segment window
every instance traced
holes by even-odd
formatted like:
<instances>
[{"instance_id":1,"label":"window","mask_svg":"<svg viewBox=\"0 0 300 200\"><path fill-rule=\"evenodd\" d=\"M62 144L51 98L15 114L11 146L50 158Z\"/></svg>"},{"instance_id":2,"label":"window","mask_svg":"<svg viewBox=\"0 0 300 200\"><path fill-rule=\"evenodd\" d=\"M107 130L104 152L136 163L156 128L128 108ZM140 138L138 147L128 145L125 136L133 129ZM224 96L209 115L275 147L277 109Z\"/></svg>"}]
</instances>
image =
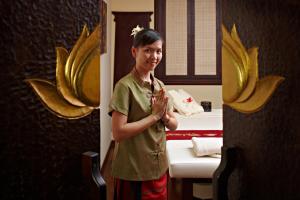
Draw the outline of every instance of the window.
<instances>
[{"instance_id":1,"label":"window","mask_svg":"<svg viewBox=\"0 0 300 200\"><path fill-rule=\"evenodd\" d=\"M220 0L155 0L155 29L160 32L165 40L165 44L163 50L164 58L158 67L155 71L155 75L166 84L181 85L214 85L221 84L221 54L220 7Z\"/></svg>"}]
</instances>

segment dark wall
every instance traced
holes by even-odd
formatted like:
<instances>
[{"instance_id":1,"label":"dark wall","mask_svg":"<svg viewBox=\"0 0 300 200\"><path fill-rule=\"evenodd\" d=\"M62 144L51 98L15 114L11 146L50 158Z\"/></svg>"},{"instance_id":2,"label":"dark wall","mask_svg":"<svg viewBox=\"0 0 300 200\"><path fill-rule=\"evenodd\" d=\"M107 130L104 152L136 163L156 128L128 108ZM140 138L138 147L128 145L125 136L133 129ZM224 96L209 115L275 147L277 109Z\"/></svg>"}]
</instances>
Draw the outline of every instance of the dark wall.
<instances>
[{"instance_id":1,"label":"dark wall","mask_svg":"<svg viewBox=\"0 0 300 200\"><path fill-rule=\"evenodd\" d=\"M81 153L92 150L99 153L100 145L100 128L99 109L85 118L73 121L59 118L51 114L42 104L29 86L24 82L24 78L42 78L55 81L56 56L55 47L62 46L70 50L80 34L84 24L87 24L90 30L99 23L99 0L30 0L26 1L20 0L0 1L0 36L1 40L0 45L0 163L0 199L29 199L34 200L49 199L53 200L62 199L85 199L82 195L85 189L81 179Z\"/></svg>"},{"instance_id":2,"label":"dark wall","mask_svg":"<svg viewBox=\"0 0 300 200\"><path fill-rule=\"evenodd\" d=\"M241 114L224 105L224 146L236 146L241 148L241 154L239 165L230 179L229 183L230 199L246 199L257 200L264 199L269 200L296 199L300 199L299 184L300 186L300 158L299 154L300 150L300 115L299 111L300 103L300 97L299 93L300 83L299 79L300 77L300 5L299 1L285 0L249 0L245 1L237 0L222 0L222 12L223 22L227 28L231 28L233 23L235 23L240 34L241 39L247 48L254 46L259 46L259 71L260 77L272 74L284 76L286 79L275 92L272 98L261 111L249 115Z\"/></svg>"}]
</instances>

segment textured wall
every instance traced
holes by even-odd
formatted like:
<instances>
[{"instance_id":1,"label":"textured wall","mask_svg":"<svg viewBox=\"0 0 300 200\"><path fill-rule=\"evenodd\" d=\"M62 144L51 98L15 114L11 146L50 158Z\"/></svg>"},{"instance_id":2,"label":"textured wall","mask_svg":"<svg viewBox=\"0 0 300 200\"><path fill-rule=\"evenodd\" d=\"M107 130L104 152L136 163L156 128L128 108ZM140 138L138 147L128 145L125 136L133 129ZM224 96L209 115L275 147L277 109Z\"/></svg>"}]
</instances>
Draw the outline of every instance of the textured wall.
<instances>
[{"instance_id":1,"label":"textured wall","mask_svg":"<svg viewBox=\"0 0 300 200\"><path fill-rule=\"evenodd\" d=\"M285 77L286 79L275 92L273 97L261 111L250 115L240 114L228 107L224 107L224 142L226 146L236 145L242 149L242 156L238 167L229 181L230 199L246 199L255 200L266 199L279 200L286 199L290 200L295 199L300 199L299 184L300 186L300 173L299 175L300 161L299 153L300 151L300 117L299 113L300 101L299 89L300 85L299 79L300 75L300 56L299 52L300 46L300 5L299 1L287 0L253 0L249 1L231 0L222 0L223 23L230 29L233 23L236 24L242 40L245 44L247 48L254 46L259 46L259 69L260 77L271 74L277 74Z\"/></svg>"},{"instance_id":2,"label":"textured wall","mask_svg":"<svg viewBox=\"0 0 300 200\"><path fill-rule=\"evenodd\" d=\"M81 182L81 153L90 150L98 152L100 148L99 141L100 127L99 110L95 111L89 116L79 120L70 121L56 117L47 111L29 86L25 84L24 79L37 77L55 81L56 58L55 47L62 46L70 50L79 35L85 22L91 30L99 21L99 0L30 0L26 1L16 0L14 1L0 1L0 35L1 39L0 44L0 161L0 200L13 199L84 199L82 194L85 189Z\"/></svg>"}]
</instances>

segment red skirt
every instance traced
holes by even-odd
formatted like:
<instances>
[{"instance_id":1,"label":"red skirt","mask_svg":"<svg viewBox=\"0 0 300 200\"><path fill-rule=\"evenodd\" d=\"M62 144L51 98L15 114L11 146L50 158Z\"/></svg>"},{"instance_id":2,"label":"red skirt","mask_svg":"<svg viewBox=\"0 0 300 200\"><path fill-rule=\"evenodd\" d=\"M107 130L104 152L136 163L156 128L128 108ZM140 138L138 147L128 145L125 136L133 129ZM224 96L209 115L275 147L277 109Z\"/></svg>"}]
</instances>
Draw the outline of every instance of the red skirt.
<instances>
[{"instance_id":1,"label":"red skirt","mask_svg":"<svg viewBox=\"0 0 300 200\"><path fill-rule=\"evenodd\" d=\"M167 200L167 173L160 178L156 180L144 181L131 181L119 179L115 178L114 189L114 200Z\"/></svg>"}]
</instances>

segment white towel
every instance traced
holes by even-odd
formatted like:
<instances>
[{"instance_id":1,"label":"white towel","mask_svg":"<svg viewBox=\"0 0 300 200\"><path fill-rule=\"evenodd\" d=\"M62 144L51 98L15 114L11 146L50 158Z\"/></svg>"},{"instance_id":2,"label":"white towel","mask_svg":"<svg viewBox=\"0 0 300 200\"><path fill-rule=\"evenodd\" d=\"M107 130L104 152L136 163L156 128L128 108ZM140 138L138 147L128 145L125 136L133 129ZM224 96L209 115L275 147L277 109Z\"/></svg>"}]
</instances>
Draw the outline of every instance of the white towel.
<instances>
[{"instance_id":1,"label":"white towel","mask_svg":"<svg viewBox=\"0 0 300 200\"><path fill-rule=\"evenodd\" d=\"M197 103L197 101L188 93L181 89L177 90L169 90L168 93L173 103L174 108L182 115L189 116L193 114L204 112L203 107Z\"/></svg>"},{"instance_id":2,"label":"white towel","mask_svg":"<svg viewBox=\"0 0 300 200\"><path fill-rule=\"evenodd\" d=\"M217 154L221 154L221 149L223 142L223 138L209 137L192 137L191 142L192 140L193 148L194 153L195 151L196 156L203 156Z\"/></svg>"}]
</instances>

